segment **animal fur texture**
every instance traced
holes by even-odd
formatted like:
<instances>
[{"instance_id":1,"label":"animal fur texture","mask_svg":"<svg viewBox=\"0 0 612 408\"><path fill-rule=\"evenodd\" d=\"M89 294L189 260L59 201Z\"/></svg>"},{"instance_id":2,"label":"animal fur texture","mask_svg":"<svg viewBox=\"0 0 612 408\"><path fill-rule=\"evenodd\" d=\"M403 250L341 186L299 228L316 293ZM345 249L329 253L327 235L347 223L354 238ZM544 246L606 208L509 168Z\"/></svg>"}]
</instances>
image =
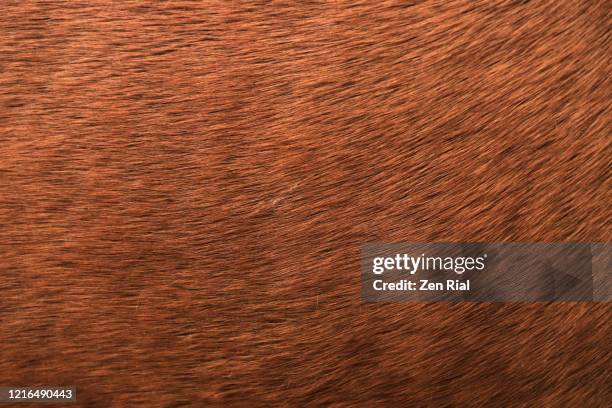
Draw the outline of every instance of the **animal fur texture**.
<instances>
[{"instance_id":1,"label":"animal fur texture","mask_svg":"<svg viewBox=\"0 0 612 408\"><path fill-rule=\"evenodd\" d=\"M607 303L361 304L359 289L360 244L371 241L492 242L609 242L611 238L611 2L604 0L258 1L2 0L0 30L0 386L76 385L78 406L208 406L231 407L308 406L353 407L609 407L611 398L611 306Z\"/></svg>"}]
</instances>

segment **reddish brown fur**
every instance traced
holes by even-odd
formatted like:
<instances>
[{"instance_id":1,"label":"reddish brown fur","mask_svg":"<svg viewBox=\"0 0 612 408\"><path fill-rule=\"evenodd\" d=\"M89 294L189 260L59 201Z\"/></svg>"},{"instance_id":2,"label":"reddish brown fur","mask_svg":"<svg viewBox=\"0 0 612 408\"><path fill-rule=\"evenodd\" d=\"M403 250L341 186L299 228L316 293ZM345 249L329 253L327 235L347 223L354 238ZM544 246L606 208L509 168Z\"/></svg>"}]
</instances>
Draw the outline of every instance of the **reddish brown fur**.
<instances>
[{"instance_id":1,"label":"reddish brown fur","mask_svg":"<svg viewBox=\"0 0 612 408\"><path fill-rule=\"evenodd\" d=\"M611 2L603 0L306 1L3 1L0 21L0 385L76 385L81 406L446 406L605 407L611 400L610 304L361 304L359 293L359 245L368 241L611 241L610 48Z\"/></svg>"}]
</instances>

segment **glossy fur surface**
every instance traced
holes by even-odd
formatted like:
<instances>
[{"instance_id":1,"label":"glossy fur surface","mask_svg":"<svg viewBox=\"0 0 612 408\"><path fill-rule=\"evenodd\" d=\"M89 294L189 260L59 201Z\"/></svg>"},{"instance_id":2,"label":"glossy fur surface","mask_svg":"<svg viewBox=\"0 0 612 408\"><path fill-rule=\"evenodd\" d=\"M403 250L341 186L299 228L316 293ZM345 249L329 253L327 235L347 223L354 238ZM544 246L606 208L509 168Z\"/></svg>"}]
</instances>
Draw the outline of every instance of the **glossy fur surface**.
<instances>
[{"instance_id":1,"label":"glossy fur surface","mask_svg":"<svg viewBox=\"0 0 612 408\"><path fill-rule=\"evenodd\" d=\"M2 0L0 23L0 385L76 385L78 406L156 406L511 407L607 407L612 400L610 304L361 304L359 290L359 247L367 241L611 241L611 221L610 70L612 3L604 0L260 1L60 1Z\"/></svg>"}]
</instances>

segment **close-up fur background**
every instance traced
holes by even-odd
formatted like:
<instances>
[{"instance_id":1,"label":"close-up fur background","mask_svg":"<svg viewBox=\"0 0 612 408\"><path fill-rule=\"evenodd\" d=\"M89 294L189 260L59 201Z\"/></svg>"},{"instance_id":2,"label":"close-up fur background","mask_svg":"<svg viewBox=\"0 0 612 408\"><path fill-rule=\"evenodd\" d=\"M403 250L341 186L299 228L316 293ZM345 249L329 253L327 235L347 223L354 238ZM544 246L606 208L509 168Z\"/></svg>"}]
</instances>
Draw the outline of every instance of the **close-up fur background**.
<instances>
[{"instance_id":1,"label":"close-up fur background","mask_svg":"<svg viewBox=\"0 0 612 408\"><path fill-rule=\"evenodd\" d=\"M612 397L610 303L362 303L360 297L360 246L367 242L609 242L611 238L611 2L607 0L253 1L1 0L0 9L0 386L76 386L78 406L155 406L512 407L608 407Z\"/></svg>"}]
</instances>

